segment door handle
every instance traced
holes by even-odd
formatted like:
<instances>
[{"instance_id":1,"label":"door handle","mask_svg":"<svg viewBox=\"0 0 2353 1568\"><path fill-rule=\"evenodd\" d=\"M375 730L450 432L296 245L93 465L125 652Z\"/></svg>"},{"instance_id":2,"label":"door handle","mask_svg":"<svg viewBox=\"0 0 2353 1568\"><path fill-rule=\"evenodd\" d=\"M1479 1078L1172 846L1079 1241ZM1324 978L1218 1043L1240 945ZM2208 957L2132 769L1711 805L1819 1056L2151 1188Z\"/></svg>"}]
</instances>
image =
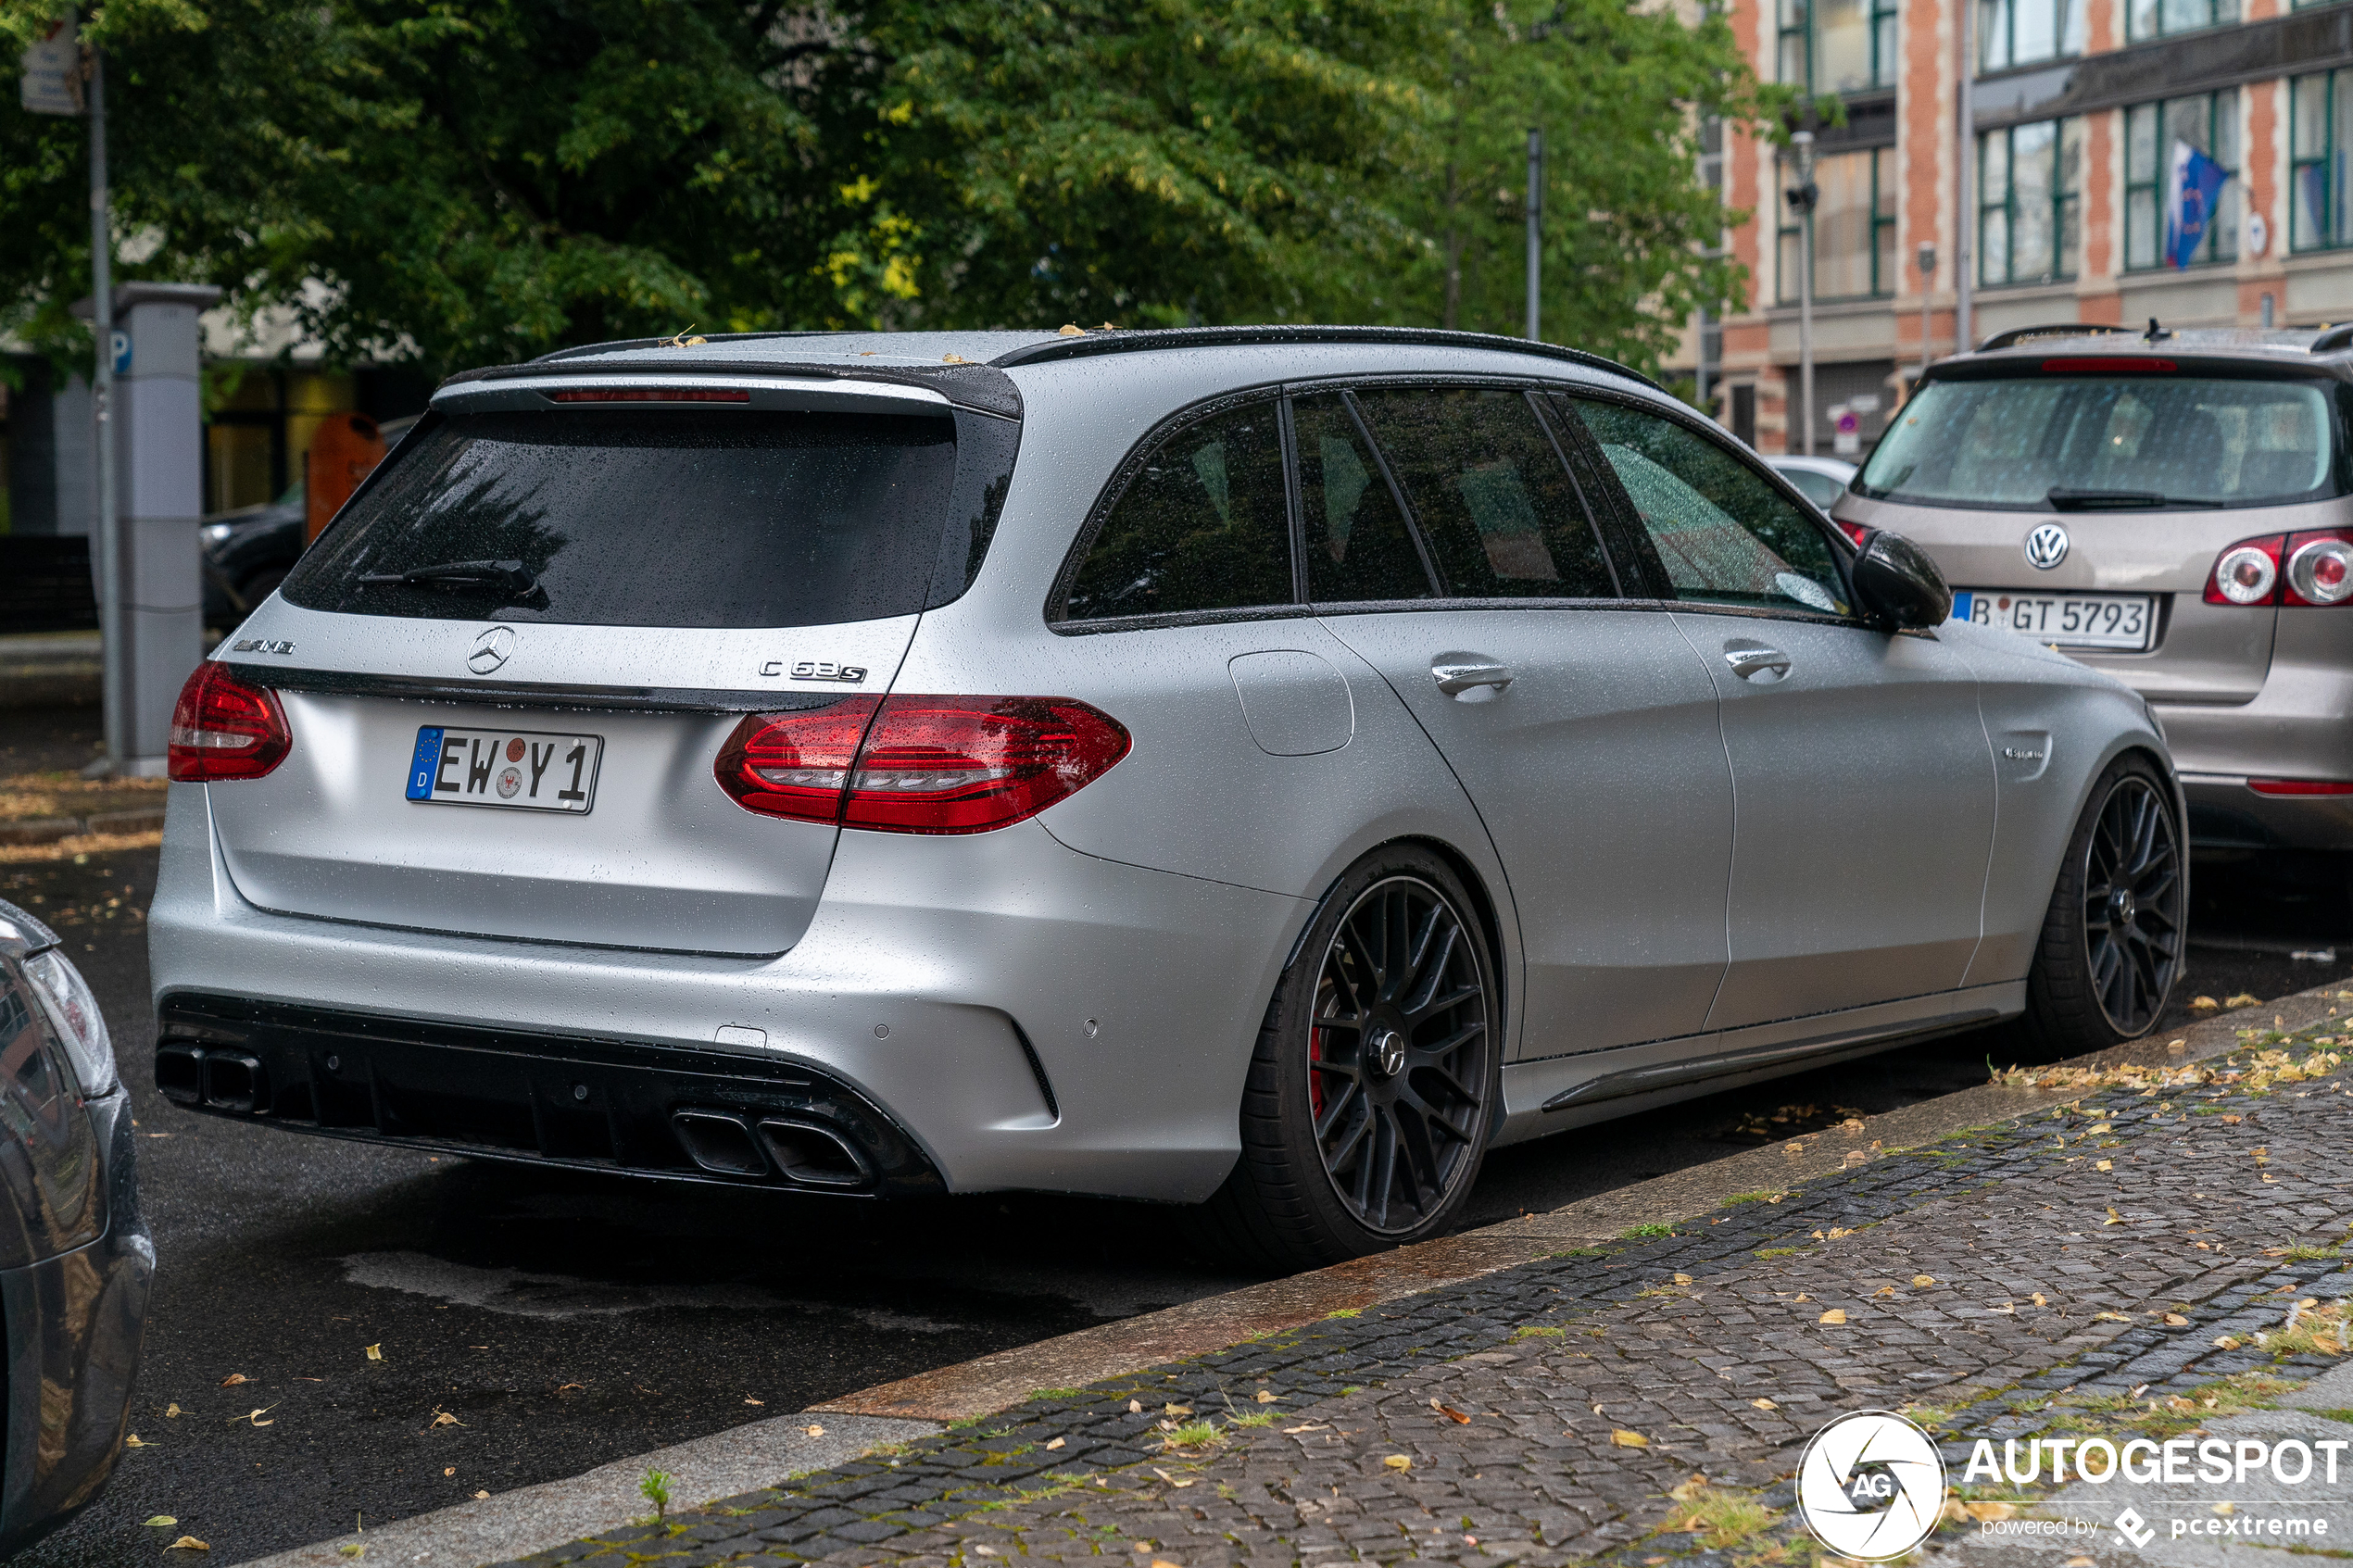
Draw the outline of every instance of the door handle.
<instances>
[{"instance_id":1,"label":"door handle","mask_svg":"<svg viewBox=\"0 0 2353 1568\"><path fill-rule=\"evenodd\" d=\"M1469 658L1441 658L1431 665L1431 673L1441 692L1459 700L1488 700L1503 692L1515 678L1508 665Z\"/></svg>"},{"instance_id":2,"label":"door handle","mask_svg":"<svg viewBox=\"0 0 2353 1568\"><path fill-rule=\"evenodd\" d=\"M1744 680L1755 680L1761 674L1768 674L1768 683L1785 677L1791 669L1791 659L1784 652L1768 647L1737 647L1725 650L1723 658L1734 672Z\"/></svg>"}]
</instances>

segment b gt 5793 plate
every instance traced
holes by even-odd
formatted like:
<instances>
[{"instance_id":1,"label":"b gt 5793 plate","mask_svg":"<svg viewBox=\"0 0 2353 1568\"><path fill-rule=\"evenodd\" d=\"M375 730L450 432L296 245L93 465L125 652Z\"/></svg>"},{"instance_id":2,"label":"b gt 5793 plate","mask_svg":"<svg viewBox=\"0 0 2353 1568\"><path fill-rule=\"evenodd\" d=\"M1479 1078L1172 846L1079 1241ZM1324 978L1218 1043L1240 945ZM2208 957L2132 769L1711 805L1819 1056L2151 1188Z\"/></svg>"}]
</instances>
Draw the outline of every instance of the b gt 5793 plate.
<instances>
[{"instance_id":1,"label":"b gt 5793 plate","mask_svg":"<svg viewBox=\"0 0 2353 1568\"><path fill-rule=\"evenodd\" d=\"M407 798L416 802L478 806L583 814L591 809L602 743L600 736L424 726L420 728L406 786Z\"/></svg>"},{"instance_id":2,"label":"b gt 5793 plate","mask_svg":"<svg viewBox=\"0 0 2353 1568\"><path fill-rule=\"evenodd\" d=\"M2045 594L1964 589L1955 591L1951 618L2005 628L2044 644L2060 646L2142 651L2149 646L2154 625L2153 600L2149 596Z\"/></svg>"}]
</instances>

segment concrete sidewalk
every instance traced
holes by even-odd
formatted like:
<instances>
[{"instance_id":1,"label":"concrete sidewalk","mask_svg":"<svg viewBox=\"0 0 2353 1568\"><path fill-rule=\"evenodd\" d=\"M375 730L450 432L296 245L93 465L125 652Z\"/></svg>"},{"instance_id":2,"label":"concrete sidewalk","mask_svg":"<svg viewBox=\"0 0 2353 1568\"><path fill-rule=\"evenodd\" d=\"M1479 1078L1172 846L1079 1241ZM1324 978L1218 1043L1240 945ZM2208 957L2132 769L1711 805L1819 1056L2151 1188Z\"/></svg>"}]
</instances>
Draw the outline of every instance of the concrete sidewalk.
<instances>
[{"instance_id":1,"label":"concrete sidewalk","mask_svg":"<svg viewBox=\"0 0 2353 1568\"><path fill-rule=\"evenodd\" d=\"M1206 1353L1108 1376L1102 1330L844 1401L813 1423L988 1403L987 1418L652 1524L609 1529L521 1559L532 1564L982 1564L990 1557L1125 1557L1142 1565L1408 1559L1752 1565L1813 1557L1790 1513L1790 1476L1804 1441L1830 1416L1864 1407L1907 1409L1939 1436L1957 1479L1976 1436L2027 1437L2058 1423L2171 1433L2271 1401L2333 1361L2302 1336L2266 1348L2294 1302L2353 1293L2334 1251L2353 1208L2342 1155L2353 1117L2334 1053L2338 993L2290 998L2148 1046L1906 1111L1923 1146L1905 1150L1893 1116L1627 1190L1603 1213L1539 1215L1380 1260L1176 1310L1182 1323L1121 1324L1131 1369L1159 1345L1216 1340ZM500 1549L461 1508L370 1535L371 1561L473 1561ZM346 1539L271 1560L285 1564L339 1562ZM1962 1551L2023 1550L1982 1541L1967 1520L1947 1528ZM2051 1489L2002 1486L2029 1503Z\"/></svg>"}]
</instances>

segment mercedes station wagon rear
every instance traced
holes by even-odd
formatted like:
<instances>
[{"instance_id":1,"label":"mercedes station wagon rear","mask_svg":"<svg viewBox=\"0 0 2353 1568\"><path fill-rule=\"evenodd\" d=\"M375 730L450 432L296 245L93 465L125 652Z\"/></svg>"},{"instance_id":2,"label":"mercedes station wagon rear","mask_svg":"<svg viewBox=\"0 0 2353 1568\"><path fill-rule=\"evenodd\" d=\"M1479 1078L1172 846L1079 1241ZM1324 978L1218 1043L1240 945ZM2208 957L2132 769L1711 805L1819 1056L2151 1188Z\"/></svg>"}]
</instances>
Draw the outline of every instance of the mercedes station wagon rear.
<instances>
[{"instance_id":1,"label":"mercedes station wagon rear","mask_svg":"<svg viewBox=\"0 0 2353 1568\"><path fill-rule=\"evenodd\" d=\"M2016 632L2125 681L2158 707L2183 772L2195 843L2208 849L2353 850L2353 476L2346 435L2353 400L2353 332L2161 331L2058 327L2001 334L1979 351L1937 363L1834 510L1848 526L1894 528L1928 548L1956 588L1955 615Z\"/></svg>"},{"instance_id":2,"label":"mercedes station wagon rear","mask_svg":"<svg viewBox=\"0 0 2353 1568\"><path fill-rule=\"evenodd\" d=\"M1637 375L1575 351L1462 334L1305 328L892 335L783 334L603 346L455 378L289 575L181 694L153 948L159 1087L182 1107L303 1132L648 1177L858 1196L1032 1187L1198 1204L1213 1242L1269 1262L1327 1261L1441 1232L1490 1148L1920 1036L2016 1016L2082 1049L2150 1028L2178 972L2184 885L2180 804L2163 739L2129 690L2008 633L1955 621L1933 563L1892 532L1851 541L1752 454Z\"/></svg>"}]
</instances>

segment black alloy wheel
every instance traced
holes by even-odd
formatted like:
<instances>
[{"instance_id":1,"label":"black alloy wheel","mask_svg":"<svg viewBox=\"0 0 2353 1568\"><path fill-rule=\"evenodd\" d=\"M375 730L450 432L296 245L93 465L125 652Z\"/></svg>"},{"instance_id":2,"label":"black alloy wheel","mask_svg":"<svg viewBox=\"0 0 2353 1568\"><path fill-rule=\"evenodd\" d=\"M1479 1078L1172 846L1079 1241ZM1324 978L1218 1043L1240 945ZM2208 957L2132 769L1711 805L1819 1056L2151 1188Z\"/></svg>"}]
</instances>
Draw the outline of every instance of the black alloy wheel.
<instances>
[{"instance_id":1,"label":"black alloy wheel","mask_svg":"<svg viewBox=\"0 0 2353 1568\"><path fill-rule=\"evenodd\" d=\"M2098 809L2085 853L2082 883L2082 926L2094 995L2108 1024L2121 1036L2133 1037L2154 1026L2179 972L2183 943L2182 852L2169 802L2150 780L2133 772L2118 779Z\"/></svg>"},{"instance_id":2,"label":"black alloy wheel","mask_svg":"<svg viewBox=\"0 0 2353 1568\"><path fill-rule=\"evenodd\" d=\"M1443 1209L1476 1169L1486 1134L1491 1043L1486 983L1476 947L1478 939L1441 890L1416 876L1396 874L1365 890L1343 915L1324 953L1309 1027L1305 1090L1323 1171L1350 1215L1377 1236L1400 1236L1417 1229Z\"/></svg>"}]
</instances>

